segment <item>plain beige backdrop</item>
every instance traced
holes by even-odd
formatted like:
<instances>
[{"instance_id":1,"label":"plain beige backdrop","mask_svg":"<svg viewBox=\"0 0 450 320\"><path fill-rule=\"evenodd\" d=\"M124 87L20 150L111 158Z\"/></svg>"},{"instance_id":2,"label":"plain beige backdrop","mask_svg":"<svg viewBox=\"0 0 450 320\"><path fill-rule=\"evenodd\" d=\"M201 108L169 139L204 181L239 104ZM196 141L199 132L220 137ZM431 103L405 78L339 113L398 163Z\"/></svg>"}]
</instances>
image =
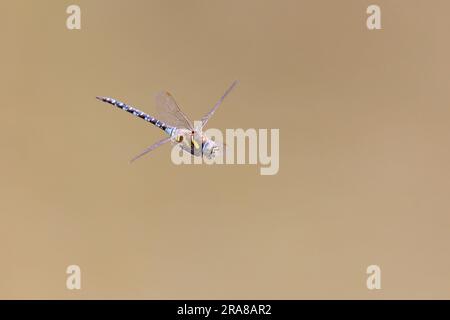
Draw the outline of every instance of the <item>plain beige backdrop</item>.
<instances>
[{"instance_id":1,"label":"plain beige backdrop","mask_svg":"<svg viewBox=\"0 0 450 320\"><path fill-rule=\"evenodd\" d=\"M0 298L123 299L179 299L252 298L259 299L348 298L450 298L450 93L449 1L284 0L280 1L233 0L87 1L3 1L0 7L1 66L0 165ZM197 119L204 114L235 78L241 81L208 124L216 128L280 128L280 170L276 176L261 176L256 165L176 166L170 160L170 146L165 146L130 166L129 158L163 136L160 130L96 100L95 95L113 96L153 114L153 95L163 88L171 91L186 113ZM366 7L376 2L382 9L382 30L370 31L366 28ZM375 263L382 269L382 290L370 292L366 287L366 268ZM66 290L66 268L73 263L82 269L82 290ZM66 29L66 7L75 3L81 7L82 30Z\"/></svg>"}]
</instances>

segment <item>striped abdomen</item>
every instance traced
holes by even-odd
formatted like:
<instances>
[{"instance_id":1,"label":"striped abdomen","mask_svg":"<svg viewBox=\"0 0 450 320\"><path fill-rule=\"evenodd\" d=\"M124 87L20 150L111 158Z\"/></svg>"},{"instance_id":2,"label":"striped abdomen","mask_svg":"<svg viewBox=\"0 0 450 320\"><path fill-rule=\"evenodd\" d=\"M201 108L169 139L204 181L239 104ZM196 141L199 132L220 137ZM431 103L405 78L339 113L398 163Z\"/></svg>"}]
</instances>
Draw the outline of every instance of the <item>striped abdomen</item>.
<instances>
[{"instance_id":1,"label":"striped abdomen","mask_svg":"<svg viewBox=\"0 0 450 320\"><path fill-rule=\"evenodd\" d=\"M128 112L146 121L151 123L164 131L170 135L174 128L166 124L135 108L117 100L107 97L95 97L98 99L104 102L108 103Z\"/></svg>"}]
</instances>

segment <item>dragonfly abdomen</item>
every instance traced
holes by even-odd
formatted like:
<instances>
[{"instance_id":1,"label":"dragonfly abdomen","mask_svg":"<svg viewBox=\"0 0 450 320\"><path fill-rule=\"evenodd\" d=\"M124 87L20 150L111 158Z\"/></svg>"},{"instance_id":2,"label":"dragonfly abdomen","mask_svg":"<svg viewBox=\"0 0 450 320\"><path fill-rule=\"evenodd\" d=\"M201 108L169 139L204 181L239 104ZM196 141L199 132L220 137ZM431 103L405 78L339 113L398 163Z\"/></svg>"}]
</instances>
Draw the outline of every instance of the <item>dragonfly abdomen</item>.
<instances>
[{"instance_id":1,"label":"dragonfly abdomen","mask_svg":"<svg viewBox=\"0 0 450 320\"><path fill-rule=\"evenodd\" d=\"M96 97L97 99L110 104L129 113L146 121L151 123L164 131L170 135L172 132L174 128L168 125L161 121L160 121L138 109L119 101L112 98L106 97Z\"/></svg>"}]
</instances>

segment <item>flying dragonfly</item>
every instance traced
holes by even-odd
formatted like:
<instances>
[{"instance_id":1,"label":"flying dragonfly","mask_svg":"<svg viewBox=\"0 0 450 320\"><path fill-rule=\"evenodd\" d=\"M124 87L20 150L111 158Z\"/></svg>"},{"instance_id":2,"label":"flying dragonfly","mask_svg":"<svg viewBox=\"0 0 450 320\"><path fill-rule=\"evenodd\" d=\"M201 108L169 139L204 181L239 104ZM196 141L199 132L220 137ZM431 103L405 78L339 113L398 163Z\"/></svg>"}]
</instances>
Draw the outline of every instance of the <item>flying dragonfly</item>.
<instances>
[{"instance_id":1,"label":"flying dragonfly","mask_svg":"<svg viewBox=\"0 0 450 320\"><path fill-rule=\"evenodd\" d=\"M180 108L171 94L167 91L159 92L156 96L156 109L158 113L158 119L147 114L130 105L109 97L105 97L97 96L96 98L117 107L154 125L164 131L168 136L150 146L129 161L132 162L161 146L169 142L179 145L183 150L195 156L205 157L212 160L220 150L219 145L214 141L203 134L203 129L209 120L226 97L233 89L237 85L238 81L234 81L231 85L208 113L203 116L196 128L193 123Z\"/></svg>"}]
</instances>

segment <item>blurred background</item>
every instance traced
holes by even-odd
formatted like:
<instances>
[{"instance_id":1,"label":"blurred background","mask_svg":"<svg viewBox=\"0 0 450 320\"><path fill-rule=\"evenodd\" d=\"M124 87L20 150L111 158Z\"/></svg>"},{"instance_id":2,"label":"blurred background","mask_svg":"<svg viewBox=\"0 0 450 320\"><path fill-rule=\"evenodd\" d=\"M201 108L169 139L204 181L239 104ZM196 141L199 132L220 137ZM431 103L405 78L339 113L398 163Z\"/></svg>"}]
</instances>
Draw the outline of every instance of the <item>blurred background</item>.
<instances>
[{"instance_id":1,"label":"blurred background","mask_svg":"<svg viewBox=\"0 0 450 320\"><path fill-rule=\"evenodd\" d=\"M0 3L1 68L0 165L0 299L332 299L450 298L450 216L449 85L450 63L448 1L361 1L237 0L85 1L17 0ZM112 96L154 115L154 93L168 89L186 113L199 120L235 79L241 81L207 125L216 128L280 128L280 169L276 176L261 176L257 165L173 165L167 145L129 166L128 159L163 136L160 130L96 100L97 95ZM82 290L66 290L66 267L73 264L81 266ZM381 7L382 30L368 31L366 8L373 3ZM367 290L366 269L370 264L380 265L382 290ZM81 7L81 30L66 29L67 7L73 3Z\"/></svg>"}]
</instances>

